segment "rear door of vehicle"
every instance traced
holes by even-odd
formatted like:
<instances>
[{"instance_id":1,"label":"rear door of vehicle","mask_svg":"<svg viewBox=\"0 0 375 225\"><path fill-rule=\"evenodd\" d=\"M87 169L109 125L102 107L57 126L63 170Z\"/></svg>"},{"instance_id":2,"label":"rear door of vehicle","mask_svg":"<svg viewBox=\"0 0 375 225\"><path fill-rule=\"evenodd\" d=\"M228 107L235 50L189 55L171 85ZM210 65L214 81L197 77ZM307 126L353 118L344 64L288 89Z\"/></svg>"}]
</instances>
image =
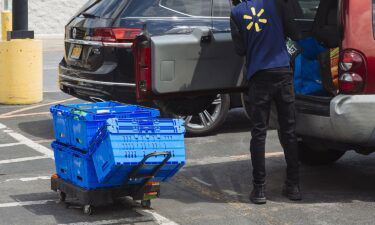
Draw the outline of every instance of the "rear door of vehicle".
<instances>
[{"instance_id":1,"label":"rear door of vehicle","mask_svg":"<svg viewBox=\"0 0 375 225\"><path fill-rule=\"evenodd\" d=\"M319 6L320 0L293 0L295 1L291 1L292 6L296 15L296 19L295 19L299 24L301 28L305 35L306 36L311 36L314 22L317 11Z\"/></svg>"},{"instance_id":2,"label":"rear door of vehicle","mask_svg":"<svg viewBox=\"0 0 375 225\"><path fill-rule=\"evenodd\" d=\"M191 32L180 34L169 34L151 37L152 81L152 89L154 95L169 95L173 93L195 93L224 92L236 88L241 87L242 79L241 71L243 63L243 59L235 54L233 44L231 39L229 22L230 10L230 4L229 0L161 0L160 5L171 10L179 11L193 19L205 19L209 18L213 21L210 26L204 26L186 27Z\"/></svg>"}]
</instances>

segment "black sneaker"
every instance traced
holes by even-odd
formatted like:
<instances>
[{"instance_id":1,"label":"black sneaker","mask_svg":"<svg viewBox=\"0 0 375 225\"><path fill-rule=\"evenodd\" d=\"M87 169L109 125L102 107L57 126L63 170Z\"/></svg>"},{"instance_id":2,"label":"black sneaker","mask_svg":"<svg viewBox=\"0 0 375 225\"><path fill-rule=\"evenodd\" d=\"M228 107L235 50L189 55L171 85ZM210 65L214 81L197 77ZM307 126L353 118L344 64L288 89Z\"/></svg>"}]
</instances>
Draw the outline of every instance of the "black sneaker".
<instances>
[{"instance_id":1,"label":"black sneaker","mask_svg":"<svg viewBox=\"0 0 375 225\"><path fill-rule=\"evenodd\" d=\"M299 185L297 184L290 184L286 183L283 188L283 192L282 192L284 196L293 201L298 201L302 200L302 197Z\"/></svg>"},{"instance_id":2,"label":"black sneaker","mask_svg":"<svg viewBox=\"0 0 375 225\"><path fill-rule=\"evenodd\" d=\"M254 184L254 188L251 193L250 197L250 201L255 204L264 204L266 203L265 190L265 184L262 185L258 184Z\"/></svg>"}]
</instances>

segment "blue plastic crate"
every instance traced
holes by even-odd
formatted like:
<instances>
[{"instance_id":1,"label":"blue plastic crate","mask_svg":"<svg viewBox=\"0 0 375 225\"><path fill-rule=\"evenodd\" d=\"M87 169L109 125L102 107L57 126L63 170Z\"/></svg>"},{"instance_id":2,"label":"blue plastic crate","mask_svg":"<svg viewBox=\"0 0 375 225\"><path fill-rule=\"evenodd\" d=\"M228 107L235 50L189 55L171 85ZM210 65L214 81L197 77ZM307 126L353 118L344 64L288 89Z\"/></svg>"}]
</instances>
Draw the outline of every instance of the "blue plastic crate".
<instances>
[{"instance_id":1,"label":"blue plastic crate","mask_svg":"<svg viewBox=\"0 0 375 225\"><path fill-rule=\"evenodd\" d=\"M54 151L55 164L56 170L56 174L61 178L67 181L71 181L72 177L71 164L71 154L69 150L68 152L66 147L55 142L54 141L51 145Z\"/></svg>"},{"instance_id":2,"label":"blue plastic crate","mask_svg":"<svg viewBox=\"0 0 375 225\"><path fill-rule=\"evenodd\" d=\"M92 159L88 154L81 152L77 149L74 149L65 145L53 141L52 146L55 152L55 158L56 172L59 177L81 188L89 190L96 189L110 188L119 186L122 184L100 183L98 181L94 166Z\"/></svg>"},{"instance_id":3,"label":"blue plastic crate","mask_svg":"<svg viewBox=\"0 0 375 225\"><path fill-rule=\"evenodd\" d=\"M93 158L96 173L100 182L117 183L123 183L128 181L128 175L142 160L146 155L157 152L170 152L172 156L168 162L156 175L152 181L157 182L168 181L185 163L186 159L185 155L184 134L185 134L184 121L176 119L107 119L107 125L98 132L94 142L90 150ZM146 161L145 166L140 170L140 174L148 174L164 160L165 156L155 156ZM143 178L136 180L131 180L128 184L137 184L143 182Z\"/></svg>"},{"instance_id":4,"label":"blue plastic crate","mask_svg":"<svg viewBox=\"0 0 375 225\"><path fill-rule=\"evenodd\" d=\"M126 105L110 102L100 103L64 105L53 106L50 110L53 116L54 129L56 140L62 143L70 145L82 150L88 150L92 139L100 127L104 125L106 120L110 118L142 118L159 117L160 113L159 110L133 105Z\"/></svg>"}]
</instances>

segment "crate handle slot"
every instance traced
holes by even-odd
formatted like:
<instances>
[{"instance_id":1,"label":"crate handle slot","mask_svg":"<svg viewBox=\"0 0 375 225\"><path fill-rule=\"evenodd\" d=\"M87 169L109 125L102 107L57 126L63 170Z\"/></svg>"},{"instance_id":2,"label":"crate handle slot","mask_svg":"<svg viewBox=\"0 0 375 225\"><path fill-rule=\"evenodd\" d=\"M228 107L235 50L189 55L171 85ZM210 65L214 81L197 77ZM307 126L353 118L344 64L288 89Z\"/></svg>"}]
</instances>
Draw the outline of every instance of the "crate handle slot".
<instances>
[{"instance_id":1,"label":"crate handle slot","mask_svg":"<svg viewBox=\"0 0 375 225\"><path fill-rule=\"evenodd\" d=\"M80 138L76 138L76 142L80 144L84 143L83 142Z\"/></svg>"},{"instance_id":2,"label":"crate handle slot","mask_svg":"<svg viewBox=\"0 0 375 225\"><path fill-rule=\"evenodd\" d=\"M102 171L103 171L108 167L109 163L107 160L103 165L102 167Z\"/></svg>"},{"instance_id":3,"label":"crate handle slot","mask_svg":"<svg viewBox=\"0 0 375 225\"><path fill-rule=\"evenodd\" d=\"M81 176L77 176L77 179L81 181L83 181L83 178Z\"/></svg>"}]
</instances>

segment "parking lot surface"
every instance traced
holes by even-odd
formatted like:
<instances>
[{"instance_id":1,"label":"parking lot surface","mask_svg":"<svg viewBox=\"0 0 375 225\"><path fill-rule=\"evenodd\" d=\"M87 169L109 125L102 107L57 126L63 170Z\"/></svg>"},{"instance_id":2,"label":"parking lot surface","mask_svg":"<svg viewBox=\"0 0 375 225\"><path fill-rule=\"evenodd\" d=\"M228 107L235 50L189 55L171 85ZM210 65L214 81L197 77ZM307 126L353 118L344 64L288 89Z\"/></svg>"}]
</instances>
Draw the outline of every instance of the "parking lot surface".
<instances>
[{"instance_id":1,"label":"parking lot surface","mask_svg":"<svg viewBox=\"0 0 375 225\"><path fill-rule=\"evenodd\" d=\"M281 189L284 179L285 164L281 147L278 143L275 132L269 132L267 148L267 195L270 201L265 205L259 206L250 204L248 198L250 191L251 173L248 149L249 142L248 121L241 109L232 111L222 129L216 134L206 137L186 138L188 165L168 183L162 185L161 198L154 201L151 210L143 210L139 204L126 200L116 205L96 209L94 215L90 216L83 215L82 210L73 208L66 209L63 203L57 203L58 195L50 190L50 177L54 172L53 154L50 145L54 137L49 107L61 103L77 103L81 101L58 92L45 93L45 102L30 106L0 106L0 224L170 224L303 224L374 224L375 218L373 211L375 204L375 173L374 156L363 156L353 153L349 153L337 163L331 166L313 167L302 166L301 172L304 200L297 203L289 201L281 196Z\"/></svg>"}]
</instances>

